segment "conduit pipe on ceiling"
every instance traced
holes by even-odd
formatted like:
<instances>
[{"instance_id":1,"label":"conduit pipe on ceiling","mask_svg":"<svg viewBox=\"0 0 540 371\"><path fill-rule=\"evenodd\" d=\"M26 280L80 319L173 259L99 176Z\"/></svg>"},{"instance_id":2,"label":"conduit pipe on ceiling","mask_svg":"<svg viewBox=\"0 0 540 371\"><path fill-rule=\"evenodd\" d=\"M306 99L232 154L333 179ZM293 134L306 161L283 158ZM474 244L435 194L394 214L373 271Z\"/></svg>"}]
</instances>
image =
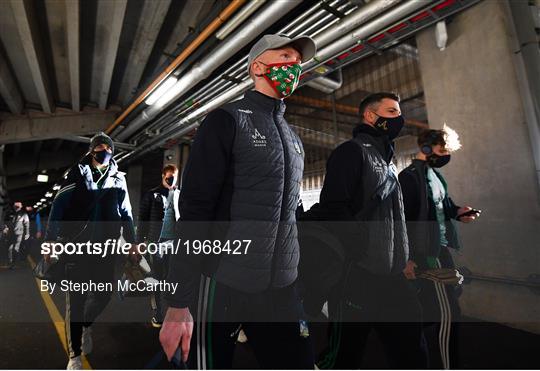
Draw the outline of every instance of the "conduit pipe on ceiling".
<instances>
[{"instance_id":1,"label":"conduit pipe on ceiling","mask_svg":"<svg viewBox=\"0 0 540 371\"><path fill-rule=\"evenodd\" d=\"M325 32L333 33L332 29L338 21L342 23L341 30L346 30L344 23L350 25L361 19L370 19L386 9L389 4L387 0L378 0L379 7L374 7L375 3L370 7L363 8L359 13L357 6L349 10L344 10L345 5L338 5L341 0L335 0L327 4L333 7L337 7L338 11L344 11L346 17L329 22L329 24L323 27L319 27L318 31L314 33L312 37L316 38L318 34ZM212 81L206 84L202 91L194 94L190 97L185 99L184 102L197 101L200 105L203 101L207 101L217 95L208 93L214 91L222 91L234 83L222 81L222 76L226 75L235 78L241 79L246 75L243 71L245 70L245 66L240 69L240 74L236 70L247 60L247 56L235 63L226 71ZM312 28L317 24L326 19L333 16L325 10L316 11L321 7L321 2L319 2L294 20L278 32L294 37L300 34L310 34L302 30L308 25ZM135 143L145 134L140 133L130 138ZM183 115L186 110L190 110L188 106L174 114ZM151 130L154 130L161 125L157 123L151 123ZM324 18L315 23L314 19L319 18L325 14L328 14ZM165 127L170 126L174 124L166 124ZM332 37L337 37L337 34ZM200 99L204 96L206 98ZM178 105L175 109L179 108Z\"/></svg>"},{"instance_id":2,"label":"conduit pipe on ceiling","mask_svg":"<svg viewBox=\"0 0 540 371\"><path fill-rule=\"evenodd\" d=\"M320 77L307 82L306 85L323 92L327 94L331 94L337 90L340 89L343 83L342 71L340 68L337 72L337 80L332 79L329 75Z\"/></svg>"},{"instance_id":3,"label":"conduit pipe on ceiling","mask_svg":"<svg viewBox=\"0 0 540 371\"><path fill-rule=\"evenodd\" d=\"M126 129L117 135L118 140L123 141L127 139L154 117L161 112L164 107L181 96L182 92L189 89L198 82L208 76L217 66L211 66L214 64L220 65L233 54L259 34L259 29L264 29L270 26L276 20L283 15L296 6L299 2L288 1L286 8L281 1L276 1L252 20L222 45L221 44L218 50L207 59L199 64L197 64L183 77L173 86L172 91L168 93L167 102L158 102L144 110L142 114L135 118ZM386 10L391 6L399 2L399 0L377 0L349 15L343 19L339 27L333 26L317 36L315 40L318 46L323 45L318 42L319 38L324 42L328 42L340 35L335 32L343 32L353 28L360 23L377 15ZM250 39L244 42L247 33L257 33L254 36L250 35ZM229 57L221 58L223 54ZM330 34L333 36L324 36ZM229 52L222 52L225 50ZM278 17L275 16L279 13Z\"/></svg>"},{"instance_id":4,"label":"conduit pipe on ceiling","mask_svg":"<svg viewBox=\"0 0 540 371\"><path fill-rule=\"evenodd\" d=\"M314 58L303 66L303 70L310 70L351 47L361 42L366 38L374 34L382 29L391 25L395 21L401 19L410 14L432 3L432 0L412 0L399 5L386 12L379 17L354 30L346 35L334 41L327 46L319 50ZM375 4L375 2L371 2L369 5Z\"/></svg>"},{"instance_id":5,"label":"conduit pipe on ceiling","mask_svg":"<svg viewBox=\"0 0 540 371\"><path fill-rule=\"evenodd\" d=\"M234 88L223 94L214 100L194 111L163 132L160 136L142 145L141 150L137 151L131 152L129 156L122 158L122 160L132 157L130 161L145 154L159 147L164 144L169 140L174 139L190 131L198 126L197 121L199 119L214 109L238 97L253 87L253 80L247 79ZM192 127L189 131L184 130L187 127Z\"/></svg>"},{"instance_id":6,"label":"conduit pipe on ceiling","mask_svg":"<svg viewBox=\"0 0 540 371\"><path fill-rule=\"evenodd\" d=\"M321 63L345 50L359 41L375 33L397 21L404 18L411 13L431 3L427 0L415 0L400 5L337 40L317 54L317 60L308 62L302 65L305 72L312 70ZM196 110L165 131L161 136L142 145L141 149L133 152L129 156L132 160L152 150L157 148L168 140L176 138L183 126L202 117L211 110L237 97L254 86L252 79L247 79L234 88ZM372 1L369 5L377 3L379 1ZM331 28L326 32L334 32ZM360 12L365 8L362 8L357 11ZM335 45L339 45L339 51ZM319 37L324 36L321 33Z\"/></svg>"},{"instance_id":7,"label":"conduit pipe on ceiling","mask_svg":"<svg viewBox=\"0 0 540 371\"><path fill-rule=\"evenodd\" d=\"M260 7L264 4L266 0L252 0L240 11L226 24L216 33L215 37L220 40L223 40L231 33L251 15Z\"/></svg>"},{"instance_id":8,"label":"conduit pipe on ceiling","mask_svg":"<svg viewBox=\"0 0 540 371\"><path fill-rule=\"evenodd\" d=\"M190 45L179 54L173 62L161 73L154 80L122 113L105 131L109 135L139 104L143 102L148 95L162 82L166 80L169 75L184 61L212 34L246 2L246 0L233 0L219 15L217 18L212 21Z\"/></svg>"},{"instance_id":9,"label":"conduit pipe on ceiling","mask_svg":"<svg viewBox=\"0 0 540 371\"><path fill-rule=\"evenodd\" d=\"M343 18L325 32L314 37L318 47L325 46L334 40L336 36L343 35L357 28L375 16L389 9L400 2L402 0L376 0L378 1L373 1L368 4L363 6L349 16Z\"/></svg>"},{"instance_id":10,"label":"conduit pipe on ceiling","mask_svg":"<svg viewBox=\"0 0 540 371\"><path fill-rule=\"evenodd\" d=\"M249 20L243 27L216 48L214 52L207 56L201 61L195 64L186 74L181 77L167 93L167 102L163 101L164 97L160 98L154 105L148 107L139 115L121 132L117 136L118 140L123 141L127 139L145 124L164 110L166 106L174 101L198 83L208 77L211 73L228 59L238 52L242 48L259 35L260 30L268 28L275 22L301 3L301 0L289 0L287 1L273 1L257 15Z\"/></svg>"}]
</instances>

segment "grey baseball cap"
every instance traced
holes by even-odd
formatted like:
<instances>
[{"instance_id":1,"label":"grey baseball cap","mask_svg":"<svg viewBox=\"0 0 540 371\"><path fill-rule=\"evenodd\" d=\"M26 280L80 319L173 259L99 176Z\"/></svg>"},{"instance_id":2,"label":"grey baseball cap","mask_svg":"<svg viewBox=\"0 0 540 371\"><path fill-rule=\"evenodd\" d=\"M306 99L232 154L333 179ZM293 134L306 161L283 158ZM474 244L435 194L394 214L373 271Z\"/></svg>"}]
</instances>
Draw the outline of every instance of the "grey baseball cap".
<instances>
[{"instance_id":1,"label":"grey baseball cap","mask_svg":"<svg viewBox=\"0 0 540 371\"><path fill-rule=\"evenodd\" d=\"M261 54L268 50L276 49L287 46L290 46L294 48L301 54L303 63L313 58L316 53L316 45L313 39L307 36L299 36L293 39L285 35L277 34L269 34L264 36L254 44L249 53L247 69L249 73L252 62Z\"/></svg>"}]
</instances>

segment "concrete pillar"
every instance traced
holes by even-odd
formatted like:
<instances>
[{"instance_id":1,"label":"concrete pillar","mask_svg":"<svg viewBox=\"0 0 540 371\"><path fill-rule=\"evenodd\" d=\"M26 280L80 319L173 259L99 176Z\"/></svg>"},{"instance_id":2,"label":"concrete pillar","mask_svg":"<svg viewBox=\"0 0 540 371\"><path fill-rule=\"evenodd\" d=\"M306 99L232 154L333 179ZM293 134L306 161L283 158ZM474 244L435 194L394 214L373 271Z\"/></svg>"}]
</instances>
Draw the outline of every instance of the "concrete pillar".
<instances>
[{"instance_id":1,"label":"concrete pillar","mask_svg":"<svg viewBox=\"0 0 540 371\"><path fill-rule=\"evenodd\" d=\"M5 178L4 176L0 176L0 230L3 226L5 221L4 222L5 211L7 204L7 190L5 186Z\"/></svg>"},{"instance_id":2,"label":"concrete pillar","mask_svg":"<svg viewBox=\"0 0 540 371\"><path fill-rule=\"evenodd\" d=\"M175 145L165 150L163 156L163 167L167 164L172 164L178 167L180 166L181 162L181 150L180 145Z\"/></svg>"},{"instance_id":3,"label":"concrete pillar","mask_svg":"<svg viewBox=\"0 0 540 371\"><path fill-rule=\"evenodd\" d=\"M142 183L143 169L142 165L138 164L129 166L127 173L127 180L128 190L130 197L135 225L137 225L139 210L140 202L142 195Z\"/></svg>"},{"instance_id":4,"label":"concrete pillar","mask_svg":"<svg viewBox=\"0 0 540 371\"><path fill-rule=\"evenodd\" d=\"M524 97L520 94L510 41L515 31L511 25L506 2L490 0L481 2L456 16L448 26L448 45L443 52L436 47L434 28L427 29L417 35L421 71L430 127L441 128L445 122L460 133L463 148L453 156L451 163L442 170L449 182L449 190L455 202L461 205L469 204L484 211L482 217L475 223L468 225L459 224L463 248L455 257L457 266L467 266L474 274L505 279L526 280L529 275L540 273L539 243L540 239L540 202L530 137L524 113ZM503 282L475 280L465 288L461 300L464 314L475 318L509 324L515 327L540 333L540 296L527 287Z\"/></svg>"}]
</instances>

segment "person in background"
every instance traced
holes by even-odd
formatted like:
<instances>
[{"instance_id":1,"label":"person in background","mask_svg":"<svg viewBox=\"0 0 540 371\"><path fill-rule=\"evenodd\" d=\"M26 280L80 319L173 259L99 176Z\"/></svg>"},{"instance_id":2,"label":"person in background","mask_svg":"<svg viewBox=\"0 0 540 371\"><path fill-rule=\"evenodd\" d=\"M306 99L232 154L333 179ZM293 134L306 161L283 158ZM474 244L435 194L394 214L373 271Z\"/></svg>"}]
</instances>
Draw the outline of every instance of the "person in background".
<instances>
[{"instance_id":1,"label":"person in background","mask_svg":"<svg viewBox=\"0 0 540 371\"><path fill-rule=\"evenodd\" d=\"M8 254L9 268L13 269L17 260L22 256L22 247L24 243L30 239L30 225L28 213L23 208L22 202L18 201L14 203L14 208L15 214L13 215L11 220L8 224L8 230L7 234L10 235L10 243L8 249Z\"/></svg>"},{"instance_id":2,"label":"person in background","mask_svg":"<svg viewBox=\"0 0 540 371\"><path fill-rule=\"evenodd\" d=\"M179 196L179 192L176 186L178 175L178 169L175 165L169 164L162 169L162 176L160 184L156 187L151 189L144 194L140 207L137 234L137 240L141 243L156 243L160 242L160 236L164 222L165 213L168 208L175 205L174 202L176 199L176 209ZM161 280L165 278L167 259L168 254L157 253L150 256L153 276L156 280ZM163 318L161 293L157 292L151 295L151 306L153 313L151 323L153 327L160 328ZM171 210L175 210L174 206Z\"/></svg>"},{"instance_id":3,"label":"person in background","mask_svg":"<svg viewBox=\"0 0 540 371\"><path fill-rule=\"evenodd\" d=\"M34 211L34 208L30 206L26 206L26 211L29 217L30 232L30 236L28 240L24 242L23 254L27 255L31 249L37 247L42 236L42 228L41 217L38 210Z\"/></svg>"},{"instance_id":4,"label":"person in background","mask_svg":"<svg viewBox=\"0 0 540 371\"><path fill-rule=\"evenodd\" d=\"M416 279L415 270L422 271L429 269L445 268L456 269L449 249L459 250L460 244L453 220L469 223L479 217L480 211L469 206L457 207L449 194L447 182L439 170L450 162L451 154L461 147L457 133L446 125L442 130L424 130L418 137L419 150L413 162L399 174L399 180L402 188L409 241L410 256L403 274L409 279ZM430 352L430 363L432 367L448 369L459 367L457 363L457 326L461 313L458 301L459 286L447 285L437 281L417 278L416 283L419 289L419 298L423 308L424 322L437 330L438 334L426 331L427 340L433 343L438 343L439 352Z\"/></svg>"},{"instance_id":5,"label":"person in background","mask_svg":"<svg viewBox=\"0 0 540 371\"><path fill-rule=\"evenodd\" d=\"M130 258L138 261L137 248L130 201L124 172L118 171L118 166L113 158L114 146L112 139L104 133L98 133L91 140L88 153L69 170L65 180L53 201L46 232L44 237L44 241L68 241L74 243L99 243L103 245L108 240L118 240L122 235L126 242L132 244ZM74 290L66 292L66 331L69 359L67 369L82 369L81 354L89 354L93 348L91 325L106 307L110 300L112 292L107 290L86 292ZM116 255L110 254L104 256L86 254L65 256L67 278L75 283L87 283L91 281L105 285L114 283ZM49 262L51 257L45 254L44 259Z\"/></svg>"},{"instance_id":6,"label":"person in background","mask_svg":"<svg viewBox=\"0 0 540 371\"><path fill-rule=\"evenodd\" d=\"M320 206L333 222L342 226L340 234L345 250L345 259L351 266L344 269L343 287L328 301L329 314L332 324L329 350L323 354L317 365L322 369L357 369L361 367L364 352L370 332L375 331L383 344L389 368L395 369L408 368L421 369L427 367L427 356L421 327L421 309L414 287L405 278L402 273L408 258L408 245L401 190L397 178L397 170L392 161L394 150L393 142L400 132L404 124L399 103L399 96L389 92L379 92L366 96L359 105L360 122L353 130L353 138L337 147L331 154L327 162L325 181L320 196Z\"/></svg>"}]
</instances>

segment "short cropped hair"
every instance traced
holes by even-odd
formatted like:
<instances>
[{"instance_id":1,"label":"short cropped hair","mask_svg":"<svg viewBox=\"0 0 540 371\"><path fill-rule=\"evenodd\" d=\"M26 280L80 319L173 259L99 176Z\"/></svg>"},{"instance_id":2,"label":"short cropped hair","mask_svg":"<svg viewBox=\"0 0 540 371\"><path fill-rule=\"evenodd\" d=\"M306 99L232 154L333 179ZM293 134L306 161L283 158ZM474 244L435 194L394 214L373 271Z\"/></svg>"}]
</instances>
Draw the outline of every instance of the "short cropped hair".
<instances>
[{"instance_id":1,"label":"short cropped hair","mask_svg":"<svg viewBox=\"0 0 540 371\"><path fill-rule=\"evenodd\" d=\"M400 98L398 94L393 93L389 92L380 92L374 93L369 95L362 100L359 106L359 113L361 121L365 112L368 108L377 109L373 108L384 99L390 99L395 101L400 102Z\"/></svg>"},{"instance_id":2,"label":"short cropped hair","mask_svg":"<svg viewBox=\"0 0 540 371\"><path fill-rule=\"evenodd\" d=\"M430 129L432 130L424 130L418 135L417 142L420 147L427 145L433 146L434 145L441 145L442 148L445 148L446 144L445 136L445 132L442 130L436 130Z\"/></svg>"},{"instance_id":3,"label":"short cropped hair","mask_svg":"<svg viewBox=\"0 0 540 371\"><path fill-rule=\"evenodd\" d=\"M166 164L168 165L165 165L162 171L162 175L165 175L167 172L172 171L174 173L175 173L179 170L178 169L175 165L171 164Z\"/></svg>"}]
</instances>

